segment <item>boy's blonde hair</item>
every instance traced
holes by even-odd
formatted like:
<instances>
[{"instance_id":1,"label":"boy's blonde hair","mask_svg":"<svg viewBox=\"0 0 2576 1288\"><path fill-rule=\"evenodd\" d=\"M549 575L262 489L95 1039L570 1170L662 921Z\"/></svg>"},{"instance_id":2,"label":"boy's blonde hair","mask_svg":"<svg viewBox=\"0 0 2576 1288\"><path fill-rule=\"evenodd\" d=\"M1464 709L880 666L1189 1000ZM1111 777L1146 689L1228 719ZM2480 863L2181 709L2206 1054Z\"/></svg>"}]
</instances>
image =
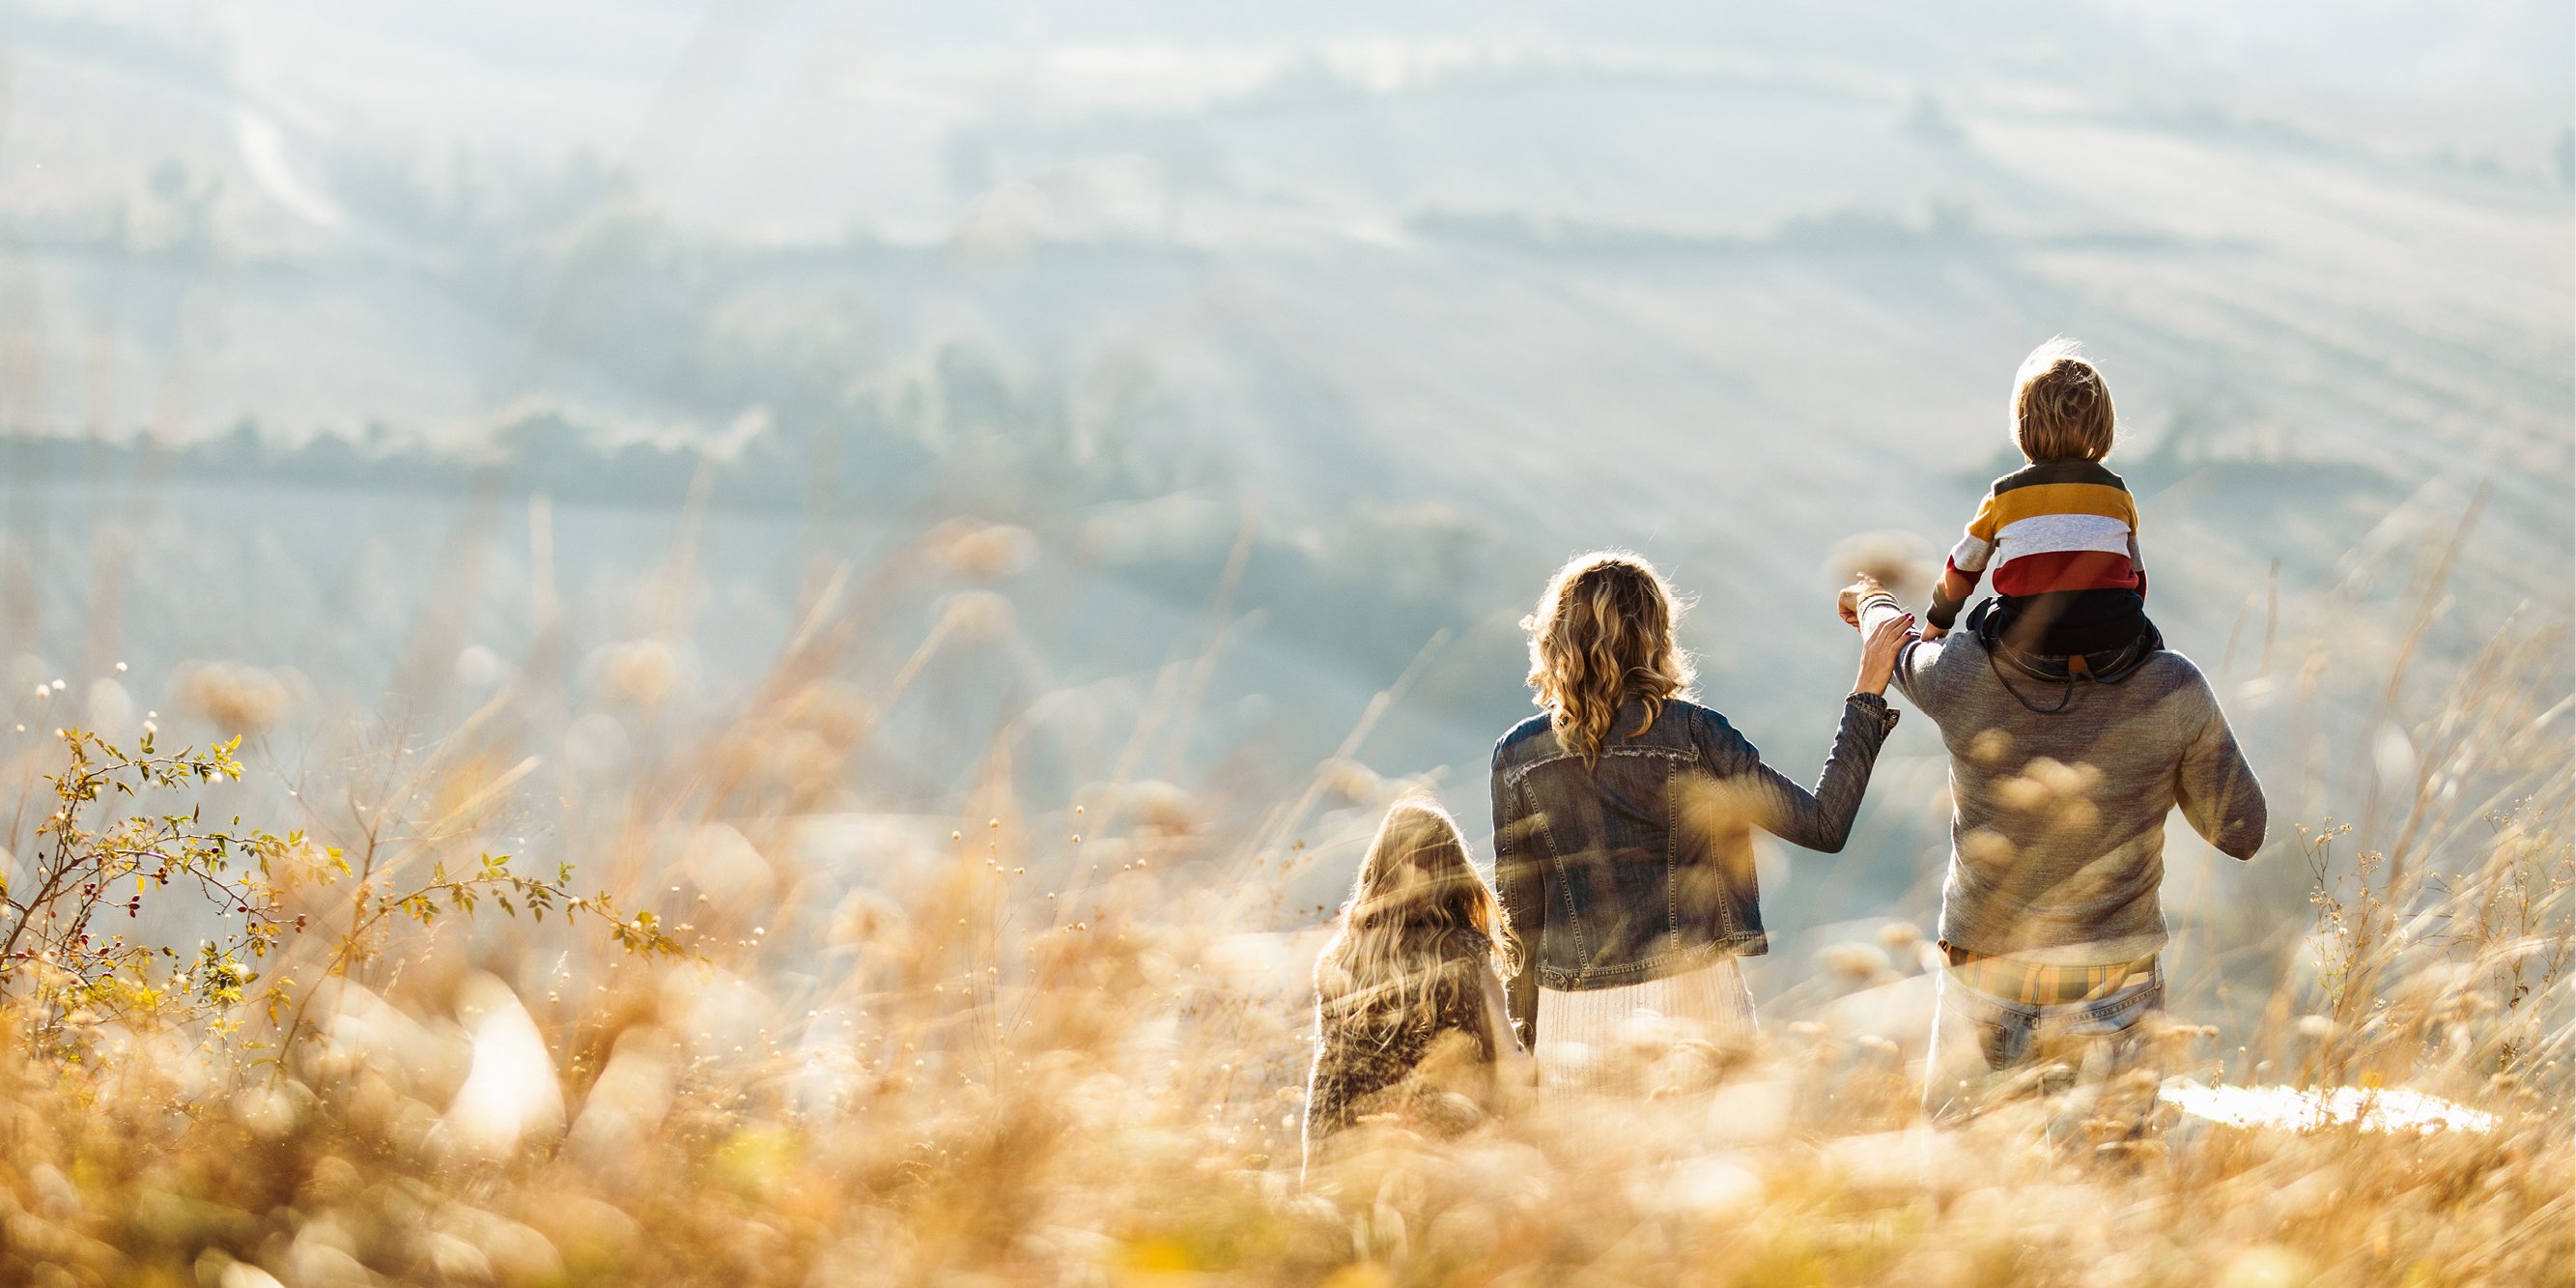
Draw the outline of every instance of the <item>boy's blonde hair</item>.
<instances>
[{"instance_id":1,"label":"boy's blonde hair","mask_svg":"<svg viewBox=\"0 0 2576 1288\"><path fill-rule=\"evenodd\" d=\"M2083 355L2077 342L2059 335L2036 347L2023 361L2015 377L2011 406L2014 441L2032 463L2076 459L2099 461L2110 453L2115 435L2115 409L2100 371Z\"/></svg>"},{"instance_id":2,"label":"boy's blonde hair","mask_svg":"<svg viewBox=\"0 0 2576 1288\"><path fill-rule=\"evenodd\" d=\"M1645 558L1625 551L1599 551L1572 559L1552 578L1533 613L1520 623L1528 633L1531 668L1526 678L1564 748L1589 764L1597 760L1623 702L1634 697L1644 704L1641 733L1659 716L1663 700L1685 693L1695 677L1689 659L1675 644L1675 624L1681 610L1667 584Z\"/></svg>"}]
</instances>

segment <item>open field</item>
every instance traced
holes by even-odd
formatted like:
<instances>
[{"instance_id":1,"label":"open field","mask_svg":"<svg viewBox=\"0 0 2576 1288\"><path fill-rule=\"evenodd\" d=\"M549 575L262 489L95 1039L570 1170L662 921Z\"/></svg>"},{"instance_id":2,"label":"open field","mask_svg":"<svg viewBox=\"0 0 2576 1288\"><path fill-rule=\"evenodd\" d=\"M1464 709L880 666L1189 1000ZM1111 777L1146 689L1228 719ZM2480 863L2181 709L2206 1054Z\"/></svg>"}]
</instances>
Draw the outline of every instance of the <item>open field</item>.
<instances>
[{"instance_id":1,"label":"open field","mask_svg":"<svg viewBox=\"0 0 2576 1288\"><path fill-rule=\"evenodd\" d=\"M292 784L274 840L247 839L216 932L265 946L227 961L154 958L122 973L64 930L16 978L0 1198L11 1277L34 1283L1450 1283L1613 1282L2026 1284L2548 1283L2570 1265L2570 978L2576 923L2562 704L2531 678L2531 657L2566 645L2552 630L2505 636L2417 728L2420 767L2367 853L2347 834L2288 839L2282 864L2313 863L2313 931L2200 975L2145 1071L2110 1081L2047 1065L1963 1128L1932 1129L1917 1112L1928 950L1911 924L1855 926L1767 1016L1763 1047L1741 1063L1640 1030L1629 1056L1649 1100L1531 1107L1441 1139L1383 1127L1300 1175L1299 1119L1318 908L1294 900L1401 785L1343 758L1259 817L1139 771L1194 701L1184 680L1148 702L1111 768L1059 796L1026 788L1046 738L1030 711L1008 717L975 756L963 811L883 810L906 784L868 770L951 658L1018 630L991 590L953 591L927 631L880 640L848 594L823 593L749 700L712 718L672 715L675 659L645 640L598 661L565 763L535 751L564 686L535 663L434 737L391 727L286 765L263 735L279 682L243 668L191 675L188 701L251 735L241 760L142 790L131 813L189 832ZM20 847L15 898L72 854L179 853L182 841L102 843L119 809L45 791L63 756L32 748L10 762L36 812L70 805L78 831ZM138 883L132 915L112 856L98 938L194 907L187 884ZM2286 1089L2357 1087L2329 1116ZM2420 1093L2459 1107L2433 1125L2409 1116Z\"/></svg>"},{"instance_id":2,"label":"open field","mask_svg":"<svg viewBox=\"0 0 2576 1288\"><path fill-rule=\"evenodd\" d=\"M1263 15L1135 3L255 5L0 3L0 846L17 908L58 858L62 728L165 752L238 738L238 770L105 801L86 822L239 814L256 888L71 880L100 937L12 969L0 1079L0 1279L48 1283L1335 1283L2558 1283L2576 1273L2570 777L2576 774L2576 151L2564 5L1887 4L1388 14L1330 3ZM1518 618L1567 553L1631 544L1699 601L1682 626L1705 696L1793 777L1813 775L1856 648L1829 595L1855 563L1919 582L2007 458L2001 407L2014 362L2053 332L2084 338L2113 385L2160 626L2214 681L2272 801L2273 840L2240 866L2176 827L2166 851L2173 1017L2155 1084L2049 1080L1962 1130L1933 1132L1915 1111L1947 810L1946 761L1920 718L1896 731L1844 853L1759 852L1773 955L1747 963L1767 1041L1736 1067L1640 1033L1636 1068L1665 1096L1588 1115L1533 1107L1448 1141L1393 1136L1300 1179L1308 970L1379 810L1401 789L1432 791L1483 837L1487 749L1528 707ZM2437 1132L2214 1121L2252 1087L2420 1092L2486 1118ZM155 954L102 984L109 934Z\"/></svg>"}]
</instances>

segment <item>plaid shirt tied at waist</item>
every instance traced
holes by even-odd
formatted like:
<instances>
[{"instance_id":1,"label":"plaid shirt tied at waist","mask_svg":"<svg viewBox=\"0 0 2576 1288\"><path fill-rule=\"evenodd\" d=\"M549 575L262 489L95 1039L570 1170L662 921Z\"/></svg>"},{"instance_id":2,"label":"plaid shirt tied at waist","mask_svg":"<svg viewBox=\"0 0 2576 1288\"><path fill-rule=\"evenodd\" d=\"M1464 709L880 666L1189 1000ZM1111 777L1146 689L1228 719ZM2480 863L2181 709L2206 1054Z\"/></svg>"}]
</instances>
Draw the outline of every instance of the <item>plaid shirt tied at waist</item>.
<instances>
[{"instance_id":1,"label":"plaid shirt tied at waist","mask_svg":"<svg viewBox=\"0 0 2576 1288\"><path fill-rule=\"evenodd\" d=\"M1941 945L1953 976L1962 984L1984 994L2024 1005L2041 1006L2096 1001L2152 974L2157 960L2156 954L2123 963L2071 965L2047 964L1972 953L1943 941Z\"/></svg>"}]
</instances>

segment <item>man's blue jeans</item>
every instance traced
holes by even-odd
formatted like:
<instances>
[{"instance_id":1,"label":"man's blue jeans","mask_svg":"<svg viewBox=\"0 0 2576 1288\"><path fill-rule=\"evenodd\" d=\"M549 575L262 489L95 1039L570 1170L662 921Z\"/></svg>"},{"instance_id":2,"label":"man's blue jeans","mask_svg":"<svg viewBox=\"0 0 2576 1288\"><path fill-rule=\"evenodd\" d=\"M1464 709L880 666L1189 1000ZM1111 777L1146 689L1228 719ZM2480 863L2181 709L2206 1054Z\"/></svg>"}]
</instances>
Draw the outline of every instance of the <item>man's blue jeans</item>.
<instances>
[{"instance_id":1,"label":"man's blue jeans","mask_svg":"<svg viewBox=\"0 0 2576 1288\"><path fill-rule=\"evenodd\" d=\"M1962 984L1953 972L1943 971L1926 1070L1924 1109L1937 1121L1952 1121L1972 1110L1984 1090L2032 1059L2035 1050L2077 1041L2087 1049L2087 1066L2102 1060L2105 1073L2127 1066L2138 1053L2141 1021L2163 1010L2164 980L2160 960L2147 977L2093 1001L2040 1005L2027 1004L1987 994Z\"/></svg>"}]
</instances>

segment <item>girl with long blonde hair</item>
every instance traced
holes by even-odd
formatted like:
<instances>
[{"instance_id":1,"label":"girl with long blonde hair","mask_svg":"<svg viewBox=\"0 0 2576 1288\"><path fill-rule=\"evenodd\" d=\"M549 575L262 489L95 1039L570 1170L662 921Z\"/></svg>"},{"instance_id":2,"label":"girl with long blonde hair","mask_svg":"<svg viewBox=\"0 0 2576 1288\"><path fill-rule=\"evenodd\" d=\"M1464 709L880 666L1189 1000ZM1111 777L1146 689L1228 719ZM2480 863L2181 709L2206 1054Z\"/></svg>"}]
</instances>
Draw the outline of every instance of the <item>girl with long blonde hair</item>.
<instances>
[{"instance_id":1,"label":"girl with long blonde hair","mask_svg":"<svg viewBox=\"0 0 2576 1288\"><path fill-rule=\"evenodd\" d=\"M1407 797L1390 807L1359 867L1337 933L1316 962L1317 1040L1305 1117L1307 1150L1366 1115L1392 1112L1436 1129L1463 1126L1493 1104L1495 1065L1517 1051L1504 1012L1500 978L1519 969L1518 946L1504 926L1495 893L1469 861L1466 843L1453 817L1427 798Z\"/></svg>"},{"instance_id":2,"label":"girl with long blonde hair","mask_svg":"<svg viewBox=\"0 0 2576 1288\"><path fill-rule=\"evenodd\" d=\"M1880 746L1897 719L1882 696L1910 629L1911 616L1889 620L1866 639L1856 684L1844 701L1833 751L1812 792L1780 774L1717 712L1692 701L1693 667L1675 638L1682 604L1653 565L1634 553L1606 550L1574 558L1551 579L1528 619L1530 684L1541 713L1507 732L1495 748L1491 781L1500 900L1523 951L1507 987L1509 1016L1538 1058L1543 1087L1634 1091L1642 1068L1617 1058L1639 1030L1629 1022L1651 1013L1658 1031L1724 1048L1750 1040L1754 1022L1751 995L1735 958L1766 952L1749 834L1757 827L1804 847L1834 853L1846 840Z\"/></svg>"}]
</instances>

